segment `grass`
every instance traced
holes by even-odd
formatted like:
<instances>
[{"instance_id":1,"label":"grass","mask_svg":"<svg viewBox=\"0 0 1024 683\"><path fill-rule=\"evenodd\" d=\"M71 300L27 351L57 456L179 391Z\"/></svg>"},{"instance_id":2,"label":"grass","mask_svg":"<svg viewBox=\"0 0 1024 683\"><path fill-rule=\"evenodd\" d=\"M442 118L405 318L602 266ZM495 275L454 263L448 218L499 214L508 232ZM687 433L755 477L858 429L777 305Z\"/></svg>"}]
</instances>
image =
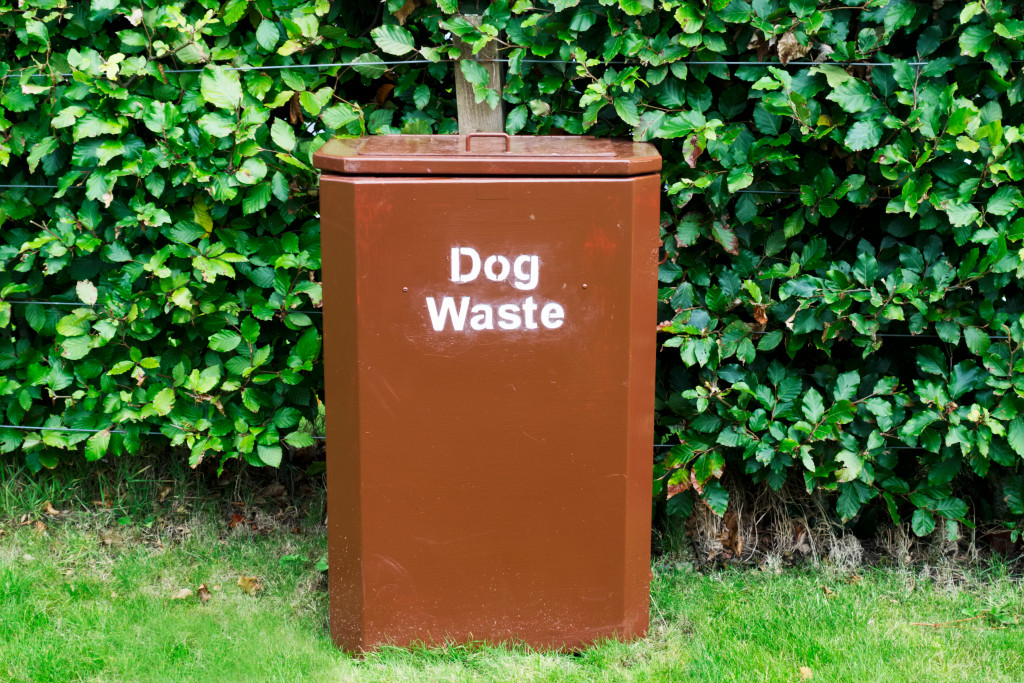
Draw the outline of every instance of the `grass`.
<instances>
[{"instance_id":1,"label":"grass","mask_svg":"<svg viewBox=\"0 0 1024 683\"><path fill-rule=\"evenodd\" d=\"M1024 681L1024 587L1001 566L971 570L968 580L953 591L926 577L924 570L870 569L850 576L819 570L790 570L778 575L747 568L699 574L686 562L664 557L654 563L651 636L635 643L606 642L578 654L535 653L520 647L456 646L432 650L384 649L359 659L335 650L328 637L326 583L315 565L326 549L318 489L297 504L288 487L264 489L232 482L211 492L182 472L181 483L122 470L100 483L95 474L70 472L36 480L6 471L0 482L0 681L322 681L553 681L812 680ZM182 588L196 591L202 583L212 590L205 605L195 596L173 599ZM251 596L236 585L240 576L257 577L263 588ZM47 500L66 514L40 514ZM940 623L971 618L942 627L918 626L913 622Z\"/></svg>"}]
</instances>

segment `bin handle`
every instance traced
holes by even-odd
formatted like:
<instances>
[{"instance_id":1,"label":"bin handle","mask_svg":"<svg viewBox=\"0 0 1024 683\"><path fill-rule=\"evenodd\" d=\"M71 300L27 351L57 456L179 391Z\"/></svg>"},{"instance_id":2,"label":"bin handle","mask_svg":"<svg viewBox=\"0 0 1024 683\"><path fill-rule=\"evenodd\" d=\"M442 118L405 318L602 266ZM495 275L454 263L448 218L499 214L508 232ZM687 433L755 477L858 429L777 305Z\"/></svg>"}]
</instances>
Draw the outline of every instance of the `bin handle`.
<instances>
[{"instance_id":1,"label":"bin handle","mask_svg":"<svg viewBox=\"0 0 1024 683\"><path fill-rule=\"evenodd\" d=\"M511 152L511 137L507 134L499 132L479 132L475 133L466 134L465 151L470 152L471 139L475 137L492 137L503 138L505 142L505 152Z\"/></svg>"}]
</instances>

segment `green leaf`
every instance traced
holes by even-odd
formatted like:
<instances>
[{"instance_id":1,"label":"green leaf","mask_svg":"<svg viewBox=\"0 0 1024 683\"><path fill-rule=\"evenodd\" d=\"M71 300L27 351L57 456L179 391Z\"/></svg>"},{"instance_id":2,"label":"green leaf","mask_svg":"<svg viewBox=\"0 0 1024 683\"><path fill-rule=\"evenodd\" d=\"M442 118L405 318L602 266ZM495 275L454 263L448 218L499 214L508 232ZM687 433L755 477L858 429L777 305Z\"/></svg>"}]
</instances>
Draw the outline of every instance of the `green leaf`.
<instances>
[{"instance_id":1,"label":"green leaf","mask_svg":"<svg viewBox=\"0 0 1024 683\"><path fill-rule=\"evenodd\" d=\"M173 389L169 387L165 387L158 392L152 399L152 405L155 413L160 416L165 416L170 413L174 406L175 402L175 395Z\"/></svg>"},{"instance_id":2,"label":"green leaf","mask_svg":"<svg viewBox=\"0 0 1024 683\"><path fill-rule=\"evenodd\" d=\"M704 488L701 498L716 515L723 516L728 506L729 496L728 492L722 484L717 480L712 480Z\"/></svg>"},{"instance_id":3,"label":"green leaf","mask_svg":"<svg viewBox=\"0 0 1024 683\"><path fill-rule=\"evenodd\" d=\"M290 194L290 190L287 178L285 176L281 171L276 171L272 177L271 182L271 189L275 198L282 202L288 201Z\"/></svg>"},{"instance_id":4,"label":"green leaf","mask_svg":"<svg viewBox=\"0 0 1024 683\"><path fill-rule=\"evenodd\" d=\"M321 112L322 106L316 96L312 93L308 91L302 91L299 95L299 101L301 106L310 116L315 117L319 116Z\"/></svg>"},{"instance_id":5,"label":"green leaf","mask_svg":"<svg viewBox=\"0 0 1024 683\"><path fill-rule=\"evenodd\" d=\"M278 445L266 446L268 445L258 445L257 448L258 457L263 463L271 467L279 467L282 461L282 448Z\"/></svg>"},{"instance_id":6,"label":"green leaf","mask_svg":"<svg viewBox=\"0 0 1024 683\"><path fill-rule=\"evenodd\" d=\"M246 215L254 213L266 207L269 202L271 195L271 188L269 183L260 183L246 192L242 203L243 211Z\"/></svg>"},{"instance_id":7,"label":"green leaf","mask_svg":"<svg viewBox=\"0 0 1024 683\"><path fill-rule=\"evenodd\" d=\"M67 338L61 342L61 355L70 360L79 360L85 357L89 353L91 346L89 336L76 336Z\"/></svg>"},{"instance_id":8,"label":"green leaf","mask_svg":"<svg viewBox=\"0 0 1024 683\"><path fill-rule=\"evenodd\" d=\"M401 56L406 54L415 50L415 45L413 37L408 31L401 27L396 25L382 25L372 30L371 35L375 43L383 50L389 54Z\"/></svg>"},{"instance_id":9,"label":"green leaf","mask_svg":"<svg viewBox=\"0 0 1024 683\"><path fill-rule=\"evenodd\" d=\"M916 437L920 435L924 429L934 422L940 419L940 415L934 411L929 410L925 410L913 414L910 419L905 422L901 432L901 436L910 437Z\"/></svg>"},{"instance_id":10,"label":"green leaf","mask_svg":"<svg viewBox=\"0 0 1024 683\"><path fill-rule=\"evenodd\" d=\"M852 400L855 398L860 381L860 376L858 370L852 370L837 377L834 392L834 400Z\"/></svg>"},{"instance_id":11,"label":"green leaf","mask_svg":"<svg viewBox=\"0 0 1024 683\"><path fill-rule=\"evenodd\" d=\"M950 496L936 501L931 507L932 511L946 519L961 520L967 515L968 508L965 502L958 498Z\"/></svg>"},{"instance_id":12,"label":"green leaf","mask_svg":"<svg viewBox=\"0 0 1024 683\"><path fill-rule=\"evenodd\" d=\"M961 227L976 223L980 223L981 219L981 212L974 206L968 203L947 203L941 206L949 218L950 223L954 226Z\"/></svg>"},{"instance_id":13,"label":"green leaf","mask_svg":"<svg viewBox=\"0 0 1024 683\"><path fill-rule=\"evenodd\" d=\"M88 280L78 281L76 288L76 292L80 300L87 305L91 306L96 304L98 296L98 291L94 284Z\"/></svg>"},{"instance_id":14,"label":"green leaf","mask_svg":"<svg viewBox=\"0 0 1024 683\"><path fill-rule=\"evenodd\" d=\"M725 465L724 456L716 450L712 450L702 454L694 461L692 468L693 474L697 481L702 485L713 477L717 479L722 474Z\"/></svg>"},{"instance_id":15,"label":"green leaf","mask_svg":"<svg viewBox=\"0 0 1024 683\"><path fill-rule=\"evenodd\" d=\"M218 108L225 109L236 109L241 102L242 92L240 80L237 72L225 70L218 66L211 66L204 70L201 80L201 92L204 100Z\"/></svg>"},{"instance_id":16,"label":"green leaf","mask_svg":"<svg viewBox=\"0 0 1024 683\"><path fill-rule=\"evenodd\" d=\"M278 24L268 19L264 19L259 25L256 32L256 39L259 46L268 53L272 53L276 47L281 37L280 31Z\"/></svg>"},{"instance_id":17,"label":"green leaf","mask_svg":"<svg viewBox=\"0 0 1024 683\"><path fill-rule=\"evenodd\" d=\"M848 113L857 113L867 111L873 103L873 99L869 85L863 81L855 78L851 78L837 86L825 98L837 103Z\"/></svg>"},{"instance_id":18,"label":"green leaf","mask_svg":"<svg viewBox=\"0 0 1024 683\"><path fill-rule=\"evenodd\" d=\"M294 354L300 359L305 362L314 362L318 358L320 351L320 335L314 327L305 331L294 346Z\"/></svg>"},{"instance_id":19,"label":"green leaf","mask_svg":"<svg viewBox=\"0 0 1024 683\"><path fill-rule=\"evenodd\" d=\"M229 352L238 347L241 341L240 335L230 330L221 330L210 337L209 346L212 350L220 352Z\"/></svg>"},{"instance_id":20,"label":"green leaf","mask_svg":"<svg viewBox=\"0 0 1024 683\"><path fill-rule=\"evenodd\" d=\"M458 63L461 70L466 79L470 84L482 86L487 86L489 83L489 71L479 62L471 60L463 60ZM478 104L481 100L477 99Z\"/></svg>"},{"instance_id":21,"label":"green leaf","mask_svg":"<svg viewBox=\"0 0 1024 683\"><path fill-rule=\"evenodd\" d=\"M882 128L879 124L872 120L856 122L849 130L845 139L845 145L850 149L854 151L862 151L876 147L880 143L882 132Z\"/></svg>"},{"instance_id":22,"label":"green leaf","mask_svg":"<svg viewBox=\"0 0 1024 683\"><path fill-rule=\"evenodd\" d=\"M963 331L965 341L970 351L975 354L980 355L985 353L989 348L991 344L991 340L988 334L983 330L976 327L966 327Z\"/></svg>"},{"instance_id":23,"label":"green leaf","mask_svg":"<svg viewBox=\"0 0 1024 683\"><path fill-rule=\"evenodd\" d=\"M919 537L927 536L935 529L936 523L934 516L931 512L919 508L914 511L911 524L913 532Z\"/></svg>"},{"instance_id":24,"label":"green leaf","mask_svg":"<svg viewBox=\"0 0 1024 683\"><path fill-rule=\"evenodd\" d=\"M519 105L511 110L506 117L505 129L508 134L513 135L517 133L525 127L528 116L528 108L524 105Z\"/></svg>"},{"instance_id":25,"label":"green leaf","mask_svg":"<svg viewBox=\"0 0 1024 683\"><path fill-rule=\"evenodd\" d=\"M724 218L717 218L712 221L711 227L712 235L727 252L735 255L739 253L739 242L735 233Z\"/></svg>"},{"instance_id":26,"label":"green leaf","mask_svg":"<svg viewBox=\"0 0 1024 683\"><path fill-rule=\"evenodd\" d=\"M854 265L853 274L857 281L866 286L872 285L878 277L878 265L877 260L874 255L868 252L861 252L858 256Z\"/></svg>"},{"instance_id":27,"label":"green leaf","mask_svg":"<svg viewBox=\"0 0 1024 683\"><path fill-rule=\"evenodd\" d=\"M353 69L357 72L372 79L381 78L387 71L387 67L383 64L383 60L375 54L369 53L364 53L351 60L353 63Z\"/></svg>"},{"instance_id":28,"label":"green leaf","mask_svg":"<svg viewBox=\"0 0 1024 683\"><path fill-rule=\"evenodd\" d=\"M962 54L971 57L976 57L988 51L991 47L995 37L994 33L986 26L976 24L967 27L961 35L959 39L959 43Z\"/></svg>"},{"instance_id":29,"label":"green leaf","mask_svg":"<svg viewBox=\"0 0 1024 683\"><path fill-rule=\"evenodd\" d=\"M331 128L338 129L343 128L353 121L359 120L361 114L351 104L344 103L325 108L321 114L321 119L325 125Z\"/></svg>"},{"instance_id":30,"label":"green leaf","mask_svg":"<svg viewBox=\"0 0 1024 683\"><path fill-rule=\"evenodd\" d=\"M623 97L616 97L613 102L614 108L620 119L633 127L639 123L639 116L636 102L630 99Z\"/></svg>"},{"instance_id":31,"label":"green leaf","mask_svg":"<svg viewBox=\"0 0 1024 683\"><path fill-rule=\"evenodd\" d=\"M783 336L781 331L773 331L762 336L757 345L758 350L763 351L769 351L775 348L782 340Z\"/></svg>"},{"instance_id":32,"label":"green leaf","mask_svg":"<svg viewBox=\"0 0 1024 683\"><path fill-rule=\"evenodd\" d=\"M135 364L132 360L125 360L124 361L120 361L112 366L108 373L110 376L122 374L133 368Z\"/></svg>"},{"instance_id":33,"label":"green leaf","mask_svg":"<svg viewBox=\"0 0 1024 683\"><path fill-rule=\"evenodd\" d=\"M296 142L295 132L287 122L277 117L271 125L271 137L274 143L286 151L290 152L294 150Z\"/></svg>"},{"instance_id":34,"label":"green leaf","mask_svg":"<svg viewBox=\"0 0 1024 683\"><path fill-rule=\"evenodd\" d=\"M62 318L58 321L56 330L61 336L70 337L89 334L90 326L88 320L82 318L77 314L73 313Z\"/></svg>"},{"instance_id":35,"label":"green leaf","mask_svg":"<svg viewBox=\"0 0 1024 683\"><path fill-rule=\"evenodd\" d=\"M313 446L315 443L313 436L306 432L300 431L292 431L283 438L285 442L294 448L305 448Z\"/></svg>"},{"instance_id":36,"label":"green leaf","mask_svg":"<svg viewBox=\"0 0 1024 683\"><path fill-rule=\"evenodd\" d=\"M236 120L230 116L226 114L218 112L211 112L199 118L197 122L200 128L209 135L216 138L222 138L231 135L236 129Z\"/></svg>"},{"instance_id":37,"label":"green leaf","mask_svg":"<svg viewBox=\"0 0 1024 683\"><path fill-rule=\"evenodd\" d=\"M1024 459L1024 417L1018 415L1007 424L1007 441L1010 446L1017 455Z\"/></svg>"},{"instance_id":38,"label":"green leaf","mask_svg":"<svg viewBox=\"0 0 1024 683\"><path fill-rule=\"evenodd\" d=\"M727 188L729 192L735 192L748 187L753 181L753 171L751 166L745 165L730 169L727 178Z\"/></svg>"},{"instance_id":39,"label":"green leaf","mask_svg":"<svg viewBox=\"0 0 1024 683\"><path fill-rule=\"evenodd\" d=\"M853 483L843 483L839 485L840 491L836 507L837 511L844 522L853 519L859 513L862 503L856 488Z\"/></svg>"},{"instance_id":40,"label":"green leaf","mask_svg":"<svg viewBox=\"0 0 1024 683\"><path fill-rule=\"evenodd\" d=\"M85 457L87 461L94 461L100 459L107 453L110 441L111 434L111 430L108 428L95 433L87 440L85 450Z\"/></svg>"},{"instance_id":41,"label":"green leaf","mask_svg":"<svg viewBox=\"0 0 1024 683\"><path fill-rule=\"evenodd\" d=\"M253 157L247 159L243 162L242 166L236 173L236 179L241 183L247 185L251 185L260 181L264 178L267 172L267 165L260 159ZM212 220L210 223L212 227Z\"/></svg>"},{"instance_id":42,"label":"green leaf","mask_svg":"<svg viewBox=\"0 0 1024 683\"><path fill-rule=\"evenodd\" d=\"M807 420L812 423L816 423L821 420L825 413L824 403L821 394L812 387L804 394L802 406L802 411Z\"/></svg>"}]
</instances>

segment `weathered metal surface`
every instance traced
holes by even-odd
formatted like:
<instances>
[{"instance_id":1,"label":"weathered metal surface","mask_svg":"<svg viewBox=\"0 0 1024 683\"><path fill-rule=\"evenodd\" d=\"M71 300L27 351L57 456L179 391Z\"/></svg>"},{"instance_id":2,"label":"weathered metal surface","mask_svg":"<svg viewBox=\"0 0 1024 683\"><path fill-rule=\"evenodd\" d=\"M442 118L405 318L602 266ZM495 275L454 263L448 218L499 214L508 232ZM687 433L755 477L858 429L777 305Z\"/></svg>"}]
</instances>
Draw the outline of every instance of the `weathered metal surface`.
<instances>
[{"instance_id":1,"label":"weathered metal surface","mask_svg":"<svg viewBox=\"0 0 1024 683\"><path fill-rule=\"evenodd\" d=\"M509 152L502 139L473 137L470 151L466 150L467 136L390 135L330 140L314 156L314 164L325 171L342 174L389 175L445 175L556 176L632 176L660 171L661 159L650 144L617 140L562 136L530 137L511 136Z\"/></svg>"},{"instance_id":2,"label":"weathered metal surface","mask_svg":"<svg viewBox=\"0 0 1024 683\"><path fill-rule=\"evenodd\" d=\"M372 177L322 175L321 182L327 417L331 632L337 644L348 649L369 649L381 644L518 641L542 648L576 648L606 637L632 638L646 633L648 617L650 511L659 177ZM331 151L326 147L316 157L322 165Z\"/></svg>"}]
</instances>

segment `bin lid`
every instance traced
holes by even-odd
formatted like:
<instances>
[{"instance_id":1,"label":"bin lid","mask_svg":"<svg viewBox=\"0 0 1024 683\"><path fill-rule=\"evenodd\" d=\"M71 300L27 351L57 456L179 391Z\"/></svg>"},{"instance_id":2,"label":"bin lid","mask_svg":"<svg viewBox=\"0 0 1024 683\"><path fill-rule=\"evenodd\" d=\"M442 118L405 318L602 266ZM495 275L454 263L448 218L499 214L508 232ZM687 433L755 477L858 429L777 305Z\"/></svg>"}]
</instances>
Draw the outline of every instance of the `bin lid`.
<instances>
[{"instance_id":1,"label":"bin lid","mask_svg":"<svg viewBox=\"0 0 1024 683\"><path fill-rule=\"evenodd\" d=\"M567 176L630 176L658 172L661 168L661 157L652 144L629 141L579 136L509 136L502 133L475 133L467 135L384 135L330 140L313 155L314 165L323 171L344 174L373 175Z\"/></svg>"}]
</instances>

